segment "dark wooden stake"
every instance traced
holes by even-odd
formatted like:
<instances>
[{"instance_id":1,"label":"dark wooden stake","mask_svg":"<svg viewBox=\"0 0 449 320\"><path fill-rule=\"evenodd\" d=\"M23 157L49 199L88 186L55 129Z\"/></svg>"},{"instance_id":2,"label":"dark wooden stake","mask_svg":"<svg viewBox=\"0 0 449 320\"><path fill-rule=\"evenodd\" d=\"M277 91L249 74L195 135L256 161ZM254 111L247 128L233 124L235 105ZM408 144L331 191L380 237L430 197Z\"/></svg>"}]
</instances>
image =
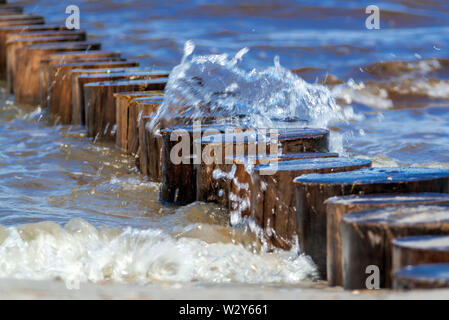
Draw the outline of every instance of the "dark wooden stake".
<instances>
[{"instance_id":1,"label":"dark wooden stake","mask_svg":"<svg viewBox=\"0 0 449 320\"><path fill-rule=\"evenodd\" d=\"M199 163L200 159L194 161L193 155L197 154L193 152L197 148L201 151L201 141L196 141L204 135L216 133L224 133L227 126L219 125L210 125L201 123L201 127L197 128L191 125L180 125L160 130L162 137L161 173L162 175L161 200L167 203L182 205L188 204L196 201L197 186L196 185L197 177L196 170ZM178 142L185 147L178 150Z\"/></svg>"},{"instance_id":2,"label":"dark wooden stake","mask_svg":"<svg viewBox=\"0 0 449 320\"><path fill-rule=\"evenodd\" d=\"M222 195L230 210L237 213L243 218L251 216L251 197L253 186L254 167L259 165L292 160L318 158L325 158L338 157L338 153L327 153L314 152L310 153L291 153L279 155L274 157L266 156L253 156L249 155L243 156L237 156L231 157L233 170L235 171L231 180L224 178L218 180L218 182L222 182L219 187L223 190ZM261 227L263 227L263 223L259 222ZM211 185L215 185L214 181Z\"/></svg>"},{"instance_id":3,"label":"dark wooden stake","mask_svg":"<svg viewBox=\"0 0 449 320\"><path fill-rule=\"evenodd\" d=\"M135 91L164 90L168 78L157 78L159 79L137 80L113 81L97 82L84 85L85 103L87 114L86 120L88 137L98 138L106 140L115 140L116 112L114 94L118 92Z\"/></svg>"},{"instance_id":4,"label":"dark wooden stake","mask_svg":"<svg viewBox=\"0 0 449 320\"><path fill-rule=\"evenodd\" d=\"M379 272L373 276L378 276L380 288L391 288L392 254L392 243L395 238L410 236L427 235L449 235L449 205L441 205L439 206L397 207L389 208L383 208L365 211L355 212L345 215L342 220L343 267L344 289L365 289L377 279L371 279L367 269L374 266Z\"/></svg>"},{"instance_id":5,"label":"dark wooden stake","mask_svg":"<svg viewBox=\"0 0 449 320\"><path fill-rule=\"evenodd\" d=\"M89 75L99 75L100 77L105 74L109 74L123 72L127 71L130 72L141 70L141 69L136 67L130 68L115 68L85 69L76 69L72 70L72 111L73 109L72 118L72 124L86 126L86 117L87 117L84 98L84 84L88 83L92 83L93 78L95 77L86 77ZM99 82L97 81L93 81L94 82Z\"/></svg>"},{"instance_id":6,"label":"dark wooden stake","mask_svg":"<svg viewBox=\"0 0 449 320\"><path fill-rule=\"evenodd\" d=\"M133 114L137 115L136 123L137 135L138 155L139 168L141 173L146 176L150 176L149 167L149 154L153 152L157 153L161 150L153 149L147 149L148 144L146 141L146 123L145 118L155 113L163 101L163 96L154 96L156 97L144 98L140 98L133 100L133 104L130 108Z\"/></svg>"},{"instance_id":7,"label":"dark wooden stake","mask_svg":"<svg viewBox=\"0 0 449 320\"><path fill-rule=\"evenodd\" d=\"M163 91L146 91L144 92L123 92L114 94L116 101L116 120L117 124L116 139L116 147L122 151L128 153L130 144L128 139L129 117L129 110L130 104L133 99L145 97L150 97L156 95L163 95Z\"/></svg>"},{"instance_id":8,"label":"dark wooden stake","mask_svg":"<svg viewBox=\"0 0 449 320\"><path fill-rule=\"evenodd\" d=\"M400 269L410 265L428 264L437 263L449 263L449 236L413 236L411 237L407 237L395 239L393 242L392 257L392 272L394 273Z\"/></svg>"},{"instance_id":9,"label":"dark wooden stake","mask_svg":"<svg viewBox=\"0 0 449 320\"><path fill-rule=\"evenodd\" d=\"M327 205L327 270L328 284L331 286L339 286L343 285L343 266L342 251L341 228L341 220L344 215L353 212L385 207L406 206L411 206L435 204L442 204L449 203L449 194L439 193L412 193L410 194L387 194L365 195L356 195L337 197L332 197L326 201Z\"/></svg>"},{"instance_id":10,"label":"dark wooden stake","mask_svg":"<svg viewBox=\"0 0 449 320\"><path fill-rule=\"evenodd\" d=\"M253 190L251 194L251 216L259 223L263 221L262 225L266 239L270 245L285 249L290 249L297 234L295 185L292 183L295 178L304 174L315 173L319 173L342 172L351 171L371 166L371 161L362 159L338 158L314 158L284 161L277 163L266 165L257 166L254 170L254 179Z\"/></svg>"},{"instance_id":11,"label":"dark wooden stake","mask_svg":"<svg viewBox=\"0 0 449 320\"><path fill-rule=\"evenodd\" d=\"M325 202L329 197L356 194L403 193L438 192L449 192L449 171L445 170L422 168L372 168L352 172L302 176L295 179L297 200L298 232L301 248L306 254L311 256L313 260L317 265L323 279L326 279L327 268L326 263L327 249L327 219Z\"/></svg>"}]
</instances>

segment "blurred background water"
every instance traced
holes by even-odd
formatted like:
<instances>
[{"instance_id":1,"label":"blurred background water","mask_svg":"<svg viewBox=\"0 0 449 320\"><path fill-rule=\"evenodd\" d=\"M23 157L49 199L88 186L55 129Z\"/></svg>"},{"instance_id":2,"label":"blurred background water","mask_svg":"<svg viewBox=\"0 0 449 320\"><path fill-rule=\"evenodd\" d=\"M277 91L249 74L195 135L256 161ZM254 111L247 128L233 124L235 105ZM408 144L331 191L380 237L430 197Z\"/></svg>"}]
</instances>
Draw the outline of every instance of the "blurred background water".
<instances>
[{"instance_id":1,"label":"blurred background water","mask_svg":"<svg viewBox=\"0 0 449 320\"><path fill-rule=\"evenodd\" d=\"M375 165L394 166L412 165L449 168L449 61L448 57L449 3L443 0L339 1L262 1L161 1L23 0L26 11L44 15L48 23L65 23L65 8L72 3L81 9L81 28L89 32L90 38L101 41L105 50L120 50L128 59L137 59L142 65L170 70L181 61L185 42L192 39L196 45L195 54L236 53L244 47L250 48L242 63L246 69L264 69L272 65L277 54L283 67L290 69L310 83L326 84L339 105L353 110L354 116L346 121L333 123L331 129L343 136L342 147L347 155L372 159ZM3 91L0 108L0 226L0 277L43 279L58 278L83 281L200 282L229 282L295 284L315 278L313 263L293 250L289 252L265 252L251 233L229 228L226 211L218 207L198 203L182 208L162 206L158 200L158 186L147 182L137 174L132 159L114 149L113 145L89 142L81 128L47 126L38 106L20 107ZM365 7L373 4L380 8L380 30L367 30Z\"/></svg>"}]
</instances>

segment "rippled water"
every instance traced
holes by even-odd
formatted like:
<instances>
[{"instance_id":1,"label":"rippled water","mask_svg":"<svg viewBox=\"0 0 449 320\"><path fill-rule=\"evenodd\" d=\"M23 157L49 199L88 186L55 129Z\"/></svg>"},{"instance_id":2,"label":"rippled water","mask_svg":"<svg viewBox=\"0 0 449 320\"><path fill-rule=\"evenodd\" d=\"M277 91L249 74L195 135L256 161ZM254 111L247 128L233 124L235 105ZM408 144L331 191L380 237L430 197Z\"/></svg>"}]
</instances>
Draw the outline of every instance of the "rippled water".
<instances>
[{"instance_id":1,"label":"rippled water","mask_svg":"<svg viewBox=\"0 0 449 320\"><path fill-rule=\"evenodd\" d=\"M24 2L29 10L45 15L48 22L64 22L66 5L80 5L82 28L87 29L92 38L102 41L105 49L121 50L126 57L140 60L143 65L169 70L181 61L184 43L192 38L196 45L195 54L228 53L231 57L245 47L250 48L243 61L246 69L266 69L272 65L277 54L283 67L293 70L310 83L325 83L342 109L352 108L355 115L345 122L334 122L330 128L344 137L343 145L346 154L373 159L376 165L413 165L449 168L449 66L447 36L449 29L449 4L445 1L376 1L381 10L381 30L365 30L364 4L359 1L253 1L143 1L83 1L29 0ZM158 199L158 186L144 181L137 173L132 159L114 149L112 145L88 142L83 129L68 127L54 127L46 125L45 114L37 106L19 107L3 91L0 103L0 228L0 277L35 278L40 279L58 277L67 280L165 282L173 281L267 283L294 284L316 277L313 265L306 257L298 256L295 251L268 253L253 234L228 227L227 213L218 207L198 203L180 208L161 205Z\"/></svg>"}]
</instances>

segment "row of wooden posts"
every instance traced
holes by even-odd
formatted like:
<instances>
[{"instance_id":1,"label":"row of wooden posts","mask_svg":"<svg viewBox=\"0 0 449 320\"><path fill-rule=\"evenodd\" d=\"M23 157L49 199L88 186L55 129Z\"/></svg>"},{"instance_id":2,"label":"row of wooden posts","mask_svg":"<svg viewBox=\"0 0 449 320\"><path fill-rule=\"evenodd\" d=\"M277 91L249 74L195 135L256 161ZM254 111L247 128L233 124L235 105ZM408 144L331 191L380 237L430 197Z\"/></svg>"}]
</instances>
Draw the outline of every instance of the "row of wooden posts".
<instances>
[{"instance_id":1,"label":"row of wooden posts","mask_svg":"<svg viewBox=\"0 0 449 320\"><path fill-rule=\"evenodd\" d=\"M136 164L142 174L152 181L161 182L161 200L169 204L185 205L196 201L215 202L227 207L233 213L254 221L261 229L270 248L290 249L298 236L301 251L313 258L323 279L327 279L331 286L342 285L347 289L366 289L370 270L379 270L380 287L407 288L441 287L449 285L447 273L449 260L449 170L427 168L371 168L371 161L342 157L329 151L329 131L324 129L287 128L278 129L274 140L251 136L238 139L245 131L232 135L226 134L229 127L212 116L202 120L200 132L180 116L156 134L147 126L163 101L168 72L140 67L138 62L125 60L117 51L103 51L99 42L87 41L86 31L68 30L63 26L45 24L44 17L33 14L25 14L22 7L4 4L0 8L0 77L6 81L7 92L14 93L16 103L39 105L47 110L53 123L85 126L89 137L93 139L114 140L119 149L136 157ZM187 133L192 154L195 143L216 161L194 163L193 158L178 164L171 161L171 152L179 141L171 138L178 128ZM250 151L252 144L265 149L280 148L275 156L262 156ZM277 170L271 171L275 162Z\"/></svg>"}]
</instances>

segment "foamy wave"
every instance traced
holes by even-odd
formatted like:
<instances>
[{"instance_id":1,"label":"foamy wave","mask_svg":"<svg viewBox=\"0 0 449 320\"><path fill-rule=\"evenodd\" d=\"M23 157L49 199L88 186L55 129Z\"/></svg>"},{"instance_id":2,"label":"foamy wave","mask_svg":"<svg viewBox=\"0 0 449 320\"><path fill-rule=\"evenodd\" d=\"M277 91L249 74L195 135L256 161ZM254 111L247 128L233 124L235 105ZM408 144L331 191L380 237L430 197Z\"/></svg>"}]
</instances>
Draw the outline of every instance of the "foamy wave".
<instances>
[{"instance_id":1,"label":"foamy wave","mask_svg":"<svg viewBox=\"0 0 449 320\"><path fill-rule=\"evenodd\" d=\"M312 279L316 277L315 267L308 257L298 255L293 251L289 252L257 253L238 245L226 243L211 243L190 237L174 237L160 230L151 229L145 230L129 229L123 230L97 229L83 220L73 219L63 227L51 222L23 225L16 227L0 228L0 278L32 279L39 280L57 278L72 282L100 282L104 281L127 282L188 282L195 281L209 283L235 282L240 283L297 283L305 279Z\"/></svg>"}]
</instances>

